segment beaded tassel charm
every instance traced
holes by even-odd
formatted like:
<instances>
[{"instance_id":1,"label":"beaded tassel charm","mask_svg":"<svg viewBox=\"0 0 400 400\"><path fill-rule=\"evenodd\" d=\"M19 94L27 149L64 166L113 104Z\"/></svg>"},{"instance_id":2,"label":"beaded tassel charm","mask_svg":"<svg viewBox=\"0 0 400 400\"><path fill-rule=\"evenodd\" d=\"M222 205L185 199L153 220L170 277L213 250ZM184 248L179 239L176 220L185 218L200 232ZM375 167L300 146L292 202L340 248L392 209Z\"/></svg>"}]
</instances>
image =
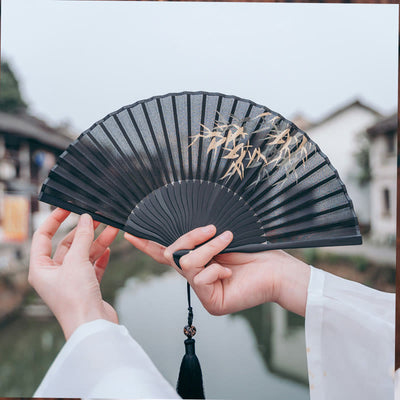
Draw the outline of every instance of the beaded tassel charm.
<instances>
[{"instance_id":1,"label":"beaded tassel charm","mask_svg":"<svg viewBox=\"0 0 400 400\"><path fill-rule=\"evenodd\" d=\"M185 354L182 360L177 385L177 391L180 396L185 399L203 399L205 398L204 394L202 373L199 361L195 353L195 341L193 337L196 333L196 328L192 325L193 319L193 313L190 300L190 285L187 283L188 303L188 323L184 328L184 334L188 337L185 341Z\"/></svg>"}]
</instances>

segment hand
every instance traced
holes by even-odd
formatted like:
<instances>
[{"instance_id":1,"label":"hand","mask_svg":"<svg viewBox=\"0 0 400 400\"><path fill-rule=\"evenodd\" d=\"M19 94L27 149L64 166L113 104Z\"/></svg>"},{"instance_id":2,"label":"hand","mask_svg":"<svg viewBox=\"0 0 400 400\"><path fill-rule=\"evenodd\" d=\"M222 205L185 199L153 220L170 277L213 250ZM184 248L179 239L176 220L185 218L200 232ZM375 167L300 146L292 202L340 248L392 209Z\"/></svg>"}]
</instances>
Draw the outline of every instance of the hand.
<instances>
[{"instance_id":1,"label":"hand","mask_svg":"<svg viewBox=\"0 0 400 400\"><path fill-rule=\"evenodd\" d=\"M56 209L33 235L29 272L29 282L52 311L63 329L64 334L67 340L77 327L84 323L97 319L104 319L118 324L117 314L110 304L103 301L99 285L109 260L110 252L109 246L117 235L118 229L111 227L107 227L94 242L94 230L100 223L94 222L87 213L81 216L77 227L68 234L59 244L52 259L51 255L52 247L51 241L57 230L70 213L61 209Z\"/></svg>"},{"instance_id":2,"label":"hand","mask_svg":"<svg viewBox=\"0 0 400 400\"><path fill-rule=\"evenodd\" d=\"M172 266L187 279L206 309L213 315L220 315L234 312L255 306L267 302L276 302L287 309L300 315L305 315L305 310L310 272L309 266L286 253L278 250L274 250L255 253L233 253L219 254L233 239L232 233L227 231L192 251L180 259L181 270L173 262L173 253L182 249L192 249L215 236L216 230L214 225L198 228L180 237L177 241L167 248L149 240L141 239L125 233L125 238L138 249L149 255L159 263L168 264Z\"/></svg>"}]
</instances>

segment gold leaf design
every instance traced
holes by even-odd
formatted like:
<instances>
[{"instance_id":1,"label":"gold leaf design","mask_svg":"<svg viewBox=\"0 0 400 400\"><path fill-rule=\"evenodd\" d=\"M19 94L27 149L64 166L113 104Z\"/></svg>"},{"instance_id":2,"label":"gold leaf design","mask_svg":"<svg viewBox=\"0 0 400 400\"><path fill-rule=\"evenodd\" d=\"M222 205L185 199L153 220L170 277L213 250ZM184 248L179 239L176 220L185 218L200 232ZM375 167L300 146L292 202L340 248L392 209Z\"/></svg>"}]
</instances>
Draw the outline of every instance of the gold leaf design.
<instances>
[{"instance_id":1,"label":"gold leaf design","mask_svg":"<svg viewBox=\"0 0 400 400\"><path fill-rule=\"evenodd\" d=\"M296 167L300 161L306 162L310 144L306 136L291 133L291 128L286 126L286 123L282 129L277 125L281 118L277 115L272 116L272 112L266 111L252 118L247 117L241 120L232 114L230 117L233 122L224 121L220 113L219 116L220 120L216 121L213 130L201 124L202 130L197 134L191 137L192 141L189 145L189 147L193 145L201 138L209 141L207 149L207 154L214 151L214 158L217 154L218 150L223 152L221 155L223 159L230 161L226 172L221 179L229 178L236 174L243 179L246 168L260 167L261 171L257 178L269 176L267 166L278 167L284 167L287 175L294 173L297 179ZM264 140L262 148L250 143L250 136L246 129L246 124L251 121L259 120L264 119L265 125L259 129L251 131L252 135L260 134L258 138ZM263 131L265 133L263 138L262 136Z\"/></svg>"}]
</instances>

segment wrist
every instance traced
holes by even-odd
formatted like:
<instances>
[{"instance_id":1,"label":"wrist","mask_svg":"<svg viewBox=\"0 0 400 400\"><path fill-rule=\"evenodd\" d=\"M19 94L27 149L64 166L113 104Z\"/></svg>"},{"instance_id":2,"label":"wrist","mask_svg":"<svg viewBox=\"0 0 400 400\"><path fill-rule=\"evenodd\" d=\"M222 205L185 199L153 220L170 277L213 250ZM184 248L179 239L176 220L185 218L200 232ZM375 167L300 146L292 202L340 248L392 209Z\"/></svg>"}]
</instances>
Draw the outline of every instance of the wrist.
<instances>
[{"instance_id":1,"label":"wrist","mask_svg":"<svg viewBox=\"0 0 400 400\"><path fill-rule=\"evenodd\" d=\"M277 270L277 287L274 301L282 307L301 316L305 316L306 305L307 301L307 294L311 271L310 266L294 257L282 251L280 261Z\"/></svg>"},{"instance_id":2,"label":"wrist","mask_svg":"<svg viewBox=\"0 0 400 400\"><path fill-rule=\"evenodd\" d=\"M109 320L109 319L105 312L102 312L102 310L85 310L81 308L74 310L70 312L65 312L55 316L56 317L61 327L64 334L66 340L68 340L75 331L77 329L81 326L89 322L102 319Z\"/></svg>"}]
</instances>

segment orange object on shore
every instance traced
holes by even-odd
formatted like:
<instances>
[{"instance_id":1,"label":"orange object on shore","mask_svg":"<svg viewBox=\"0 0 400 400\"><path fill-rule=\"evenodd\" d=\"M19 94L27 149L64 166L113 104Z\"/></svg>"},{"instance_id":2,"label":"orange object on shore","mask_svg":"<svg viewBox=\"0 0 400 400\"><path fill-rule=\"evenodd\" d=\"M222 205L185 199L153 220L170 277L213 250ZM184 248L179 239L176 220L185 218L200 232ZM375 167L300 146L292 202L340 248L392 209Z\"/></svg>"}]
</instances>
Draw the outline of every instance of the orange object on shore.
<instances>
[{"instance_id":1,"label":"orange object on shore","mask_svg":"<svg viewBox=\"0 0 400 400\"><path fill-rule=\"evenodd\" d=\"M3 241L23 242L27 240L29 235L29 225L30 205L30 201L26 196L20 195L7 195L4 197L3 210L3 221L2 225L3 231Z\"/></svg>"}]
</instances>

